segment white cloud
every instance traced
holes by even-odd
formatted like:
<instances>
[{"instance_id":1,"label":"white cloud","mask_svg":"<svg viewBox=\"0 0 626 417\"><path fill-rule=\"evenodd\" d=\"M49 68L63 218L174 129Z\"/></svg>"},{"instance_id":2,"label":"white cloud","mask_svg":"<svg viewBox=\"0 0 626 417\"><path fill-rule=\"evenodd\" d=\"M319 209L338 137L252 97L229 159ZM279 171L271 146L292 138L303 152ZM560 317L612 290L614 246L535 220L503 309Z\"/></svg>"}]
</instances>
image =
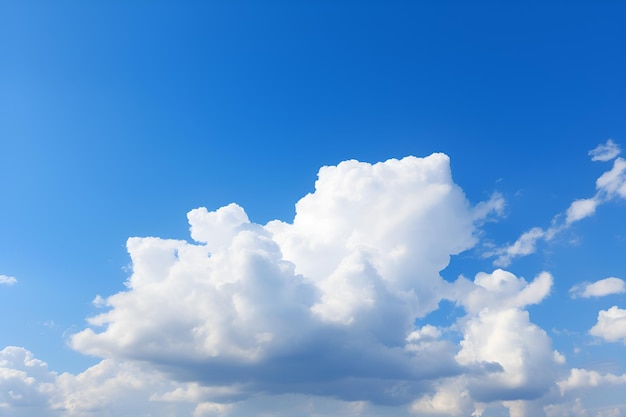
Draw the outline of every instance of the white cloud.
<instances>
[{"instance_id":1,"label":"white cloud","mask_svg":"<svg viewBox=\"0 0 626 417\"><path fill-rule=\"evenodd\" d=\"M621 279L614 277L610 277L591 283L584 283L576 285L570 289L570 294L574 297L590 298L591 297L600 297L613 294L618 294L626 292L626 283Z\"/></svg>"},{"instance_id":2,"label":"white cloud","mask_svg":"<svg viewBox=\"0 0 626 417\"><path fill-rule=\"evenodd\" d=\"M185 415L211 415L208 411L225 412L232 407L227 403L214 407L210 407L211 399L230 400L237 397L236 389L228 390L213 390L190 383L173 381L161 372L138 363L127 361L122 362L110 359L106 359L77 375L65 373L58 376L55 382L55 388L50 397L50 408L60 413L63 417L147 415L156 416ZM222 415L218 412L212 415Z\"/></svg>"},{"instance_id":3,"label":"white cloud","mask_svg":"<svg viewBox=\"0 0 626 417\"><path fill-rule=\"evenodd\" d=\"M562 395L568 391L600 386L605 384L610 385L621 384L626 383L626 374L619 375L607 374L601 374L597 372L584 369L572 368L567 379L560 380L557 384Z\"/></svg>"},{"instance_id":4,"label":"white cloud","mask_svg":"<svg viewBox=\"0 0 626 417\"><path fill-rule=\"evenodd\" d=\"M307 195L297 203L294 223L270 222L267 226L280 246L285 258L295 264L296 271L315 282L326 281L330 287L337 277L329 278L346 259L357 254L372 264L390 292L409 297L412 289L420 299L408 304L416 309L415 314L424 315L437 307L443 282L438 273L448 265L450 256L472 247L476 243L474 222L479 220L465 198L461 189L452 182L448 156L441 154L434 154L426 158L409 157L371 165L354 161L343 162L335 167L325 167L320 170L315 193ZM318 312L331 308L331 299L318 305ZM343 291L332 297L349 297L349 292ZM487 210L481 210L483 216L488 214ZM488 205L496 209L498 204Z\"/></svg>"},{"instance_id":5,"label":"white cloud","mask_svg":"<svg viewBox=\"0 0 626 417\"><path fill-rule=\"evenodd\" d=\"M488 201L478 203L474 208L474 216L476 220L480 221L484 219L489 221L489 216L493 215L502 217L506 203L504 198L501 194L496 192L491 197Z\"/></svg>"},{"instance_id":6,"label":"white cloud","mask_svg":"<svg viewBox=\"0 0 626 417\"><path fill-rule=\"evenodd\" d=\"M594 336L600 337L607 341L614 342L621 339L626 345L626 310L618 308L616 305L606 310L599 311L596 324L590 329L589 333Z\"/></svg>"},{"instance_id":7,"label":"white cloud","mask_svg":"<svg viewBox=\"0 0 626 417\"><path fill-rule=\"evenodd\" d=\"M499 254L498 258L494 261L494 266L501 266L505 267L509 265L514 258L528 255L534 253L536 250L536 244L538 240L545 238L546 233L541 227L536 227L522 234L514 243L498 252Z\"/></svg>"},{"instance_id":8,"label":"white cloud","mask_svg":"<svg viewBox=\"0 0 626 417\"><path fill-rule=\"evenodd\" d=\"M465 365L484 363L491 363L500 367L499 371L477 376L471 379L468 386L473 398L479 401L487 402L496 400L531 399L537 398L544 394L553 383L557 366L550 339L544 331L536 325L531 323L527 312L516 308L493 311L487 308L464 324L464 338L461 343L462 348L457 355L458 362Z\"/></svg>"},{"instance_id":9,"label":"white cloud","mask_svg":"<svg viewBox=\"0 0 626 417\"><path fill-rule=\"evenodd\" d=\"M17 283L17 279L13 277L4 275L0 275L0 285L9 285L9 286L13 285Z\"/></svg>"},{"instance_id":10,"label":"white cloud","mask_svg":"<svg viewBox=\"0 0 626 417\"><path fill-rule=\"evenodd\" d=\"M473 415L479 417L491 408L507 408L511 416L533 416L545 406L544 394L554 391L565 361L544 330L532 322L526 307L543 301L550 293L554 280L548 272L539 273L531 282L500 269L450 283L439 276L453 255L475 246L480 226L489 215L501 212L501 196L472 207L452 178L447 155L435 154L425 158L407 158L371 164L349 161L321 169L315 190L297 203L294 222L273 221L265 225L251 223L243 209L234 203L212 212L202 208L188 212L192 242L153 237L128 239L127 246L133 266L126 290L108 297L97 296L93 303L105 311L89 319L89 327L70 338L72 348L105 359L78 375L43 372L39 376L19 374L22 382L36 388L29 397L39 398L40 416L95 417L148 414L160 417L175 415L214 416L278 415L333 416ZM428 316L444 298L464 308L466 315L444 326L428 322ZM538 229L508 254L512 256L533 250L535 241L549 232ZM14 398L5 408L17 410ZM12 362L6 375L19 369Z\"/></svg>"},{"instance_id":11,"label":"white cloud","mask_svg":"<svg viewBox=\"0 0 626 417\"><path fill-rule=\"evenodd\" d=\"M566 210L566 224L570 224L583 219L591 216L594 214L599 203L599 201L594 198L590 198L584 199L577 200L571 203L570 207Z\"/></svg>"},{"instance_id":12,"label":"white cloud","mask_svg":"<svg viewBox=\"0 0 626 417\"><path fill-rule=\"evenodd\" d=\"M507 271L495 270L492 274L478 273L472 283L461 276L454 284L456 301L468 312L467 316L460 319L456 325L464 336L455 359L463 366L480 366L484 371L466 375L466 388L474 402L475 415L480 415L480 403L502 402L512 415L533 416L541 403L536 401L552 388L559 369L564 363L564 357L552 348L551 340L544 330L530 321L529 313L523 309L527 306L539 303L549 294L553 281L552 276L544 271L529 283Z\"/></svg>"},{"instance_id":13,"label":"white cloud","mask_svg":"<svg viewBox=\"0 0 626 417\"><path fill-rule=\"evenodd\" d=\"M613 142L612 139L608 139L606 144L602 144L593 149L594 150L589 151L589 155L592 157L592 161L608 161L613 159L619 155L621 151L618 145Z\"/></svg>"},{"instance_id":14,"label":"white cloud","mask_svg":"<svg viewBox=\"0 0 626 417\"><path fill-rule=\"evenodd\" d=\"M525 232L512 244L486 252L484 256L488 257L495 256L494 266L506 267L516 258L522 257L536 252L538 242L551 240L560 232L568 228L574 223L595 214L597 207L619 197L626 199L626 160L618 157L610 170L602 174L596 181L596 194L589 198L575 200L570 204L565 213L565 221L562 220L563 215L559 214L554 217L549 228L535 227ZM592 160L608 161L616 157L619 153L619 147L609 139L606 145L600 145L590 153Z\"/></svg>"},{"instance_id":15,"label":"white cloud","mask_svg":"<svg viewBox=\"0 0 626 417\"><path fill-rule=\"evenodd\" d=\"M441 335L441 331L436 327L432 325L428 324L419 329L415 330L408 335L406 339L409 342L421 341L426 340L433 340L439 338Z\"/></svg>"},{"instance_id":16,"label":"white cloud","mask_svg":"<svg viewBox=\"0 0 626 417\"><path fill-rule=\"evenodd\" d=\"M68 373L59 374L49 371L46 363L34 357L32 353L21 347L9 346L0 351L0 415L16 417L105 417L146 415L168 417L174 415L192 415L196 416L223 415L234 406L229 402L237 399L239 394L236 388L216 390L191 383L173 381L157 370L128 361L124 362L106 359L76 375ZM222 401L226 403L212 403L210 399Z\"/></svg>"},{"instance_id":17,"label":"white cloud","mask_svg":"<svg viewBox=\"0 0 626 417\"><path fill-rule=\"evenodd\" d=\"M469 393L464 379L460 378L454 378L442 381L437 387L435 393L424 396L414 401L409 408L411 412L420 416L427 415L462 416L469 415L474 409L474 402Z\"/></svg>"},{"instance_id":18,"label":"white cloud","mask_svg":"<svg viewBox=\"0 0 626 417\"><path fill-rule=\"evenodd\" d=\"M35 358L32 353L20 347L8 346L0 351L0 411L5 410L15 416L25 416L39 415L43 417L45 414L40 414L40 410L46 411L48 404L49 393L52 388L56 375L48 370L47 364Z\"/></svg>"},{"instance_id":19,"label":"white cloud","mask_svg":"<svg viewBox=\"0 0 626 417\"><path fill-rule=\"evenodd\" d=\"M611 170L604 173L596 180L596 187L598 190L599 197L602 197L605 202L616 197L626 198L626 161L622 158L617 158L614 162L614 164Z\"/></svg>"},{"instance_id":20,"label":"white cloud","mask_svg":"<svg viewBox=\"0 0 626 417\"><path fill-rule=\"evenodd\" d=\"M497 268L492 274L478 273L472 282L462 277L455 282L455 298L459 304L463 305L469 313L478 314L483 310L487 309L491 311L525 307L525 306L539 303L549 294L553 281L552 276L546 272L539 274L531 283L527 283L523 278L517 278L514 274Z\"/></svg>"},{"instance_id":21,"label":"white cloud","mask_svg":"<svg viewBox=\"0 0 626 417\"><path fill-rule=\"evenodd\" d=\"M140 360L178 380L193 381L216 390L247 382L239 394L246 398L256 393L329 395L344 401L367 400L375 404L408 404L430 388L433 379L463 372L454 358L454 343L435 339L432 329L422 327L420 341L406 339L414 330L414 320L436 309L440 300L448 295L451 286L438 273L447 266L451 256L475 245L476 224L482 220L452 179L447 155L435 154L425 158L410 157L373 164L350 161L320 170L315 192L298 201L293 223L274 221L265 226L250 223L243 209L233 203L212 213L201 207L188 213L191 235L197 243L155 238L130 238L127 245L132 262L132 274L127 283L128 290L97 301L110 309L88 320L91 327L71 337L71 346L82 352L119 361ZM215 409L209 397L197 413ZM490 209L480 208L480 216L489 216ZM500 205L493 202L486 205L496 210Z\"/></svg>"}]
</instances>

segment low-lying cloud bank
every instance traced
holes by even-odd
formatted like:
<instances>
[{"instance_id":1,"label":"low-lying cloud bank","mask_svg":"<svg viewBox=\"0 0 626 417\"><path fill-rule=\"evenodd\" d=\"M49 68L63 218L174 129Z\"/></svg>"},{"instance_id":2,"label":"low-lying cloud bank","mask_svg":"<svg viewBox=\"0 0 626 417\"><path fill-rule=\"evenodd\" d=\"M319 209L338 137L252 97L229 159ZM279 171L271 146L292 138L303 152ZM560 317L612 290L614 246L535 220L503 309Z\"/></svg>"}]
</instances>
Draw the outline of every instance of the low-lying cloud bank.
<instances>
[{"instance_id":1,"label":"low-lying cloud bank","mask_svg":"<svg viewBox=\"0 0 626 417\"><path fill-rule=\"evenodd\" d=\"M448 157L442 153L422 158L411 157L374 164L351 161L321 168L314 192L299 200L293 222L272 221L265 225L251 223L242 207L232 203L213 212L201 207L188 213L192 242L153 237L128 239L127 247L133 264L126 291L93 301L105 311L89 320L90 327L71 336L69 344L78 351L104 359L79 375L56 374L24 348L10 347L0 351L0 409L12 416L55 416L218 415L249 416L270 412L278 416L470 415L488 415L490 410L509 409L511 416L557 415L578 405L568 392L584 384L578 374L569 376L564 357L552 347L551 338L532 321L525 307L542 302L550 293L554 278L542 271L531 282L501 269L448 283L439 275L453 256L477 245L480 224L503 209L503 199L496 193L491 200L472 206L452 179ZM466 313L444 325L428 322L428 314L436 310L441 300L450 300ZM624 377L590 375L599 380L621 383ZM602 161L614 152L612 148L593 155Z\"/></svg>"}]
</instances>

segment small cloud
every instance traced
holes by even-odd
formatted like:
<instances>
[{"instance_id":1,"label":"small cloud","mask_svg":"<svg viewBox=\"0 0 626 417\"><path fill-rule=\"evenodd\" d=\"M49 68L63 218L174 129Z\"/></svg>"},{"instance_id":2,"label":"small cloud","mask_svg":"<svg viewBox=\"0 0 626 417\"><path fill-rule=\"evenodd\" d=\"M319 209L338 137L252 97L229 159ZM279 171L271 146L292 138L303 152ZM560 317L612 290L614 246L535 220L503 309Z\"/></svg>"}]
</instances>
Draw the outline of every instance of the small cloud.
<instances>
[{"instance_id":1,"label":"small cloud","mask_svg":"<svg viewBox=\"0 0 626 417\"><path fill-rule=\"evenodd\" d=\"M433 340L439 338L441 335L441 331L437 327L427 324L420 329L413 331L407 336L406 341L411 342L425 340Z\"/></svg>"},{"instance_id":2,"label":"small cloud","mask_svg":"<svg viewBox=\"0 0 626 417\"><path fill-rule=\"evenodd\" d=\"M10 286L15 284L18 282L16 278L9 276L4 275L0 275L0 285L8 285Z\"/></svg>"},{"instance_id":3,"label":"small cloud","mask_svg":"<svg viewBox=\"0 0 626 417\"><path fill-rule=\"evenodd\" d=\"M609 309L599 311L598 316L597 323L589 330L589 334L599 337L605 340L605 341L614 342L621 340L626 344L626 310L621 309L616 306L614 306Z\"/></svg>"},{"instance_id":4,"label":"small cloud","mask_svg":"<svg viewBox=\"0 0 626 417\"><path fill-rule=\"evenodd\" d=\"M583 297L582 298L600 297L613 294L620 294L626 292L626 283L621 279L613 277L609 277L592 283L583 283L576 285L570 289L570 293L573 298Z\"/></svg>"},{"instance_id":5,"label":"small cloud","mask_svg":"<svg viewBox=\"0 0 626 417\"><path fill-rule=\"evenodd\" d=\"M626 374L618 375L610 374L610 373L602 375L595 371L591 370L572 368L569 377L558 382L557 384L562 395L567 391L584 388L596 387L603 385L614 385L626 383Z\"/></svg>"},{"instance_id":6,"label":"small cloud","mask_svg":"<svg viewBox=\"0 0 626 417\"><path fill-rule=\"evenodd\" d=\"M596 198L589 198L587 199L582 199L576 200L572 202L566 213L566 224L570 224L590 216L594 214L599 203Z\"/></svg>"},{"instance_id":7,"label":"small cloud","mask_svg":"<svg viewBox=\"0 0 626 417\"><path fill-rule=\"evenodd\" d=\"M618 145L613 142L612 139L608 139L605 145L599 145L588 153L592 157L592 161L608 161L614 159L621 151Z\"/></svg>"},{"instance_id":8,"label":"small cloud","mask_svg":"<svg viewBox=\"0 0 626 417\"><path fill-rule=\"evenodd\" d=\"M505 248L496 252L500 255L494 262L494 266L500 266L505 267L509 265L514 258L531 254L535 252L536 248L536 242L541 239L545 239L546 233L541 227L536 227L521 235L516 242Z\"/></svg>"},{"instance_id":9,"label":"small cloud","mask_svg":"<svg viewBox=\"0 0 626 417\"><path fill-rule=\"evenodd\" d=\"M96 295L96 296L92 302L92 304L96 307L105 307L107 304L106 300L101 296L100 295Z\"/></svg>"}]
</instances>

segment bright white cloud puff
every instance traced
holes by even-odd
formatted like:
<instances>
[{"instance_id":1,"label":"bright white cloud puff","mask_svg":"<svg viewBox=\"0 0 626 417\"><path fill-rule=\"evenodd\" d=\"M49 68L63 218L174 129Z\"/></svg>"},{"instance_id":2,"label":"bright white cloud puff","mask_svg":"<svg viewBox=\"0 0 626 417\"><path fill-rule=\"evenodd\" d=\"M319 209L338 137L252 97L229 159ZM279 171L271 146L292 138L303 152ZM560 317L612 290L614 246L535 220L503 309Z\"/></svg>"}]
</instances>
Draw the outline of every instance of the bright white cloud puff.
<instances>
[{"instance_id":1,"label":"bright white cloud puff","mask_svg":"<svg viewBox=\"0 0 626 417\"><path fill-rule=\"evenodd\" d=\"M601 297L613 294L620 294L626 292L626 283L621 279L614 277L610 277L591 283L584 283L576 285L569 290L572 297L590 298L593 297Z\"/></svg>"},{"instance_id":2,"label":"bright white cloud puff","mask_svg":"<svg viewBox=\"0 0 626 417\"><path fill-rule=\"evenodd\" d=\"M614 306L606 310L602 310L598 313L597 322L589 331L591 335L599 337L610 342L615 342L621 340L626 344L626 310Z\"/></svg>"}]
</instances>

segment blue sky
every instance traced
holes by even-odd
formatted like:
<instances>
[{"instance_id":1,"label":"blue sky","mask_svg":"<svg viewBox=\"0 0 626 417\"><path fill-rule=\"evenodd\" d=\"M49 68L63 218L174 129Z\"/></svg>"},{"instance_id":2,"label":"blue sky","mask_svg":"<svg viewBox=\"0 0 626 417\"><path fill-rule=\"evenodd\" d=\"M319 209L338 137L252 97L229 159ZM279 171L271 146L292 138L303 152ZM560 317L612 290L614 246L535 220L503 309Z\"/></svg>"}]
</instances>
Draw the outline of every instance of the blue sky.
<instances>
[{"instance_id":1,"label":"blue sky","mask_svg":"<svg viewBox=\"0 0 626 417\"><path fill-rule=\"evenodd\" d=\"M626 416L625 346L626 210L622 148L626 147L626 6L621 2L531 2L524 4L485 2L165 2L4 2L0 6L0 408L11 416L262 415L294 416L343 415ZM518 239L533 230L523 252Z\"/></svg>"}]
</instances>

